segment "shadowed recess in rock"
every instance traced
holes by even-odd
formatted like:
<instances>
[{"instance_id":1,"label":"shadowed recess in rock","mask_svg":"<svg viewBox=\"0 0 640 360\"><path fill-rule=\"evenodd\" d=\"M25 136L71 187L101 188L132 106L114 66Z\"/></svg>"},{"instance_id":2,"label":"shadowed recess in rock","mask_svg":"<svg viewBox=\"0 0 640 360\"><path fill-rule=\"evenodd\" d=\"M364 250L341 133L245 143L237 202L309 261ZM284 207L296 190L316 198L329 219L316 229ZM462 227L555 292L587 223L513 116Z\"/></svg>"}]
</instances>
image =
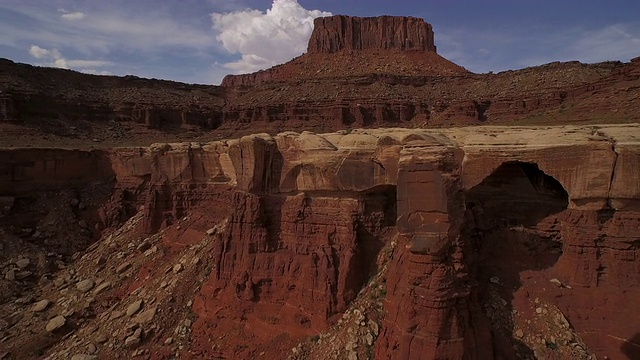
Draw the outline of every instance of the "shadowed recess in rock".
<instances>
[{"instance_id":1,"label":"shadowed recess in rock","mask_svg":"<svg viewBox=\"0 0 640 360\"><path fill-rule=\"evenodd\" d=\"M526 358L534 353L527 344L512 335L515 327L513 313L520 310L514 298L514 292L524 285L530 279L521 275L526 270L538 271L551 267L556 263L562 251L562 245L554 216L568 207L568 194L557 180L541 171L536 164L520 162L507 162L498 167L494 172L466 194L466 211L463 235L470 250L470 273L478 282L479 298L485 314L490 319L494 356L507 359Z\"/></svg>"}]
</instances>

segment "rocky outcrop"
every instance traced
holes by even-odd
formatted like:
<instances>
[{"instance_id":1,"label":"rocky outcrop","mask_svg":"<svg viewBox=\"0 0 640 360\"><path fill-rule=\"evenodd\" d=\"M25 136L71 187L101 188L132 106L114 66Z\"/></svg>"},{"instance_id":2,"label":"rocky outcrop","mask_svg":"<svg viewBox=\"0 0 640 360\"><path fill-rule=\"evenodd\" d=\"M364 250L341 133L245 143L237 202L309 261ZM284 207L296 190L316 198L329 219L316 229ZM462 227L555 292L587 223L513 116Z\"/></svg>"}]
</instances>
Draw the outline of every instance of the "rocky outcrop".
<instances>
[{"instance_id":1,"label":"rocky outcrop","mask_svg":"<svg viewBox=\"0 0 640 360\"><path fill-rule=\"evenodd\" d=\"M340 51L355 51L371 49L390 49L395 48L403 50L436 51L432 27L422 19L411 17L381 16L377 17L356 17L338 15L329 17L318 18L314 20L314 30L309 41L307 53L332 53Z\"/></svg>"},{"instance_id":2,"label":"rocky outcrop","mask_svg":"<svg viewBox=\"0 0 640 360\"><path fill-rule=\"evenodd\" d=\"M119 203L140 211L134 231L150 236L141 251L115 272L140 272L130 280L114 277L109 283L121 297L141 287L140 293L174 291L170 301L153 303L159 314L174 313L172 304L190 301L197 318L191 331L191 351L200 356L250 357L263 351L282 356L295 340L324 331L351 305L376 269L376 259L383 247L393 241L396 249L389 252L384 295L384 317L366 346L380 358L507 358L556 350L576 359L574 342L582 342L598 355L616 356L637 331L639 308L624 299L639 295L640 273L637 268L640 191L633 175L638 162L640 129L637 125L534 127L480 127L436 130L382 129L322 134L285 132L275 136L260 134L210 143L177 143L79 153L58 151L56 168L42 179L44 153L34 150L11 150L0 153L6 165L33 162L35 170L4 179L2 197L11 198L8 222L18 211L35 185L54 191L67 187L62 181L82 177L78 169L86 168L88 183L111 181L111 198L87 220L90 228L108 233L132 211L113 213ZM548 310L566 316L576 333L552 334L536 326ZM101 172L89 165L67 168L60 164L97 155L109 170ZM162 283L166 273L180 274L188 270L192 281ZM112 238L125 236L121 228L104 242L101 252L113 247ZM213 349L209 340L231 333L236 334ZM148 345L166 341L149 332ZM96 301L114 301L109 293ZM620 305L615 311L608 304Z\"/></svg>"}]
</instances>

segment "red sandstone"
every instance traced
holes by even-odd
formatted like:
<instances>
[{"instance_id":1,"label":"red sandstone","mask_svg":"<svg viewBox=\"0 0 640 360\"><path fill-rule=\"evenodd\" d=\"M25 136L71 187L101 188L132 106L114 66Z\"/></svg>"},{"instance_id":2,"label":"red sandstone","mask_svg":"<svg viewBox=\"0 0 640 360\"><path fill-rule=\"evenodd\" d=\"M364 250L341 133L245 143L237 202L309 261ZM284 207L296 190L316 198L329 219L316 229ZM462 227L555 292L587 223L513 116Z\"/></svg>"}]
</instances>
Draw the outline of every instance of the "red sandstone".
<instances>
[{"instance_id":1,"label":"red sandstone","mask_svg":"<svg viewBox=\"0 0 640 360\"><path fill-rule=\"evenodd\" d=\"M340 51L355 51L371 49L395 49L405 50L436 51L432 27L422 19L410 17L400 17L386 16L363 18L337 15L332 17L318 18L314 21L314 30L309 43L307 53L332 53Z\"/></svg>"}]
</instances>

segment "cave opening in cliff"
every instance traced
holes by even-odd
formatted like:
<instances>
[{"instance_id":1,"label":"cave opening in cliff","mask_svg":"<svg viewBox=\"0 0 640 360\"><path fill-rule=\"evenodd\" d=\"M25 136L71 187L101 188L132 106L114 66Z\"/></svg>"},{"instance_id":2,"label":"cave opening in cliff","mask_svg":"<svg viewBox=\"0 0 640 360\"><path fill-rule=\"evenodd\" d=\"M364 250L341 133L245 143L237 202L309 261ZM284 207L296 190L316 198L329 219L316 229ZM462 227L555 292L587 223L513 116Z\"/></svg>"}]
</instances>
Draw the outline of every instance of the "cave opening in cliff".
<instances>
[{"instance_id":1,"label":"cave opening in cliff","mask_svg":"<svg viewBox=\"0 0 640 360\"><path fill-rule=\"evenodd\" d=\"M466 204L465 222L462 229L472 276L476 281L478 293L484 313L490 322L495 354L507 358L531 355L531 349L514 334L516 315L536 307L531 302L536 295L529 296L529 292L535 293L538 286L549 286L549 280L544 278L546 273L558 260L562 252L559 215L568 207L568 193L557 180L541 171L537 164L522 162L506 162L465 194Z\"/></svg>"}]
</instances>

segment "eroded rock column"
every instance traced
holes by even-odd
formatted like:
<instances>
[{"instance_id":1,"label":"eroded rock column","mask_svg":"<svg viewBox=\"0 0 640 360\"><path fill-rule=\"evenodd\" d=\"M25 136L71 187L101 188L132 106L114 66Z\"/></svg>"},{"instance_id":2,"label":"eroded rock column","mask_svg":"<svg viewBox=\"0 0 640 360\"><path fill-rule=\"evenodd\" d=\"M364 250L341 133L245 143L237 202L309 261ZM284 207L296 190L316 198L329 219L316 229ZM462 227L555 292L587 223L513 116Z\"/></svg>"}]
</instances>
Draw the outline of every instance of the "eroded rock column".
<instances>
[{"instance_id":1,"label":"eroded rock column","mask_svg":"<svg viewBox=\"0 0 640 360\"><path fill-rule=\"evenodd\" d=\"M382 334L377 347L377 359L417 359L450 358L493 359L489 327L476 301L471 297L473 285L470 281L460 240L460 230L463 219L464 207L459 176L462 155L460 151L438 145L420 148L406 147L401 156L398 178L398 219L399 243L390 267L387 281L388 293L386 308L388 314L384 322Z\"/></svg>"}]
</instances>

